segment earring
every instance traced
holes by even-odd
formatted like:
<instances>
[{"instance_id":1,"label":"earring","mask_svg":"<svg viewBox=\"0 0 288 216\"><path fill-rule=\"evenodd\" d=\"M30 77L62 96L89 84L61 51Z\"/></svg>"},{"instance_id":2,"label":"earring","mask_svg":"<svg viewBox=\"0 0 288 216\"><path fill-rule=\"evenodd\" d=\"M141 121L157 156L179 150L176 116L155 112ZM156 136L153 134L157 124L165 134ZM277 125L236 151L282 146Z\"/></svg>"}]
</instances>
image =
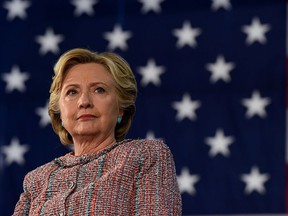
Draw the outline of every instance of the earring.
<instances>
[{"instance_id":1,"label":"earring","mask_svg":"<svg viewBox=\"0 0 288 216\"><path fill-rule=\"evenodd\" d=\"M122 118L120 117L117 118L117 123L120 124L122 120Z\"/></svg>"},{"instance_id":2,"label":"earring","mask_svg":"<svg viewBox=\"0 0 288 216\"><path fill-rule=\"evenodd\" d=\"M62 120L62 124L61 122L62 127L64 127L64 122Z\"/></svg>"}]
</instances>

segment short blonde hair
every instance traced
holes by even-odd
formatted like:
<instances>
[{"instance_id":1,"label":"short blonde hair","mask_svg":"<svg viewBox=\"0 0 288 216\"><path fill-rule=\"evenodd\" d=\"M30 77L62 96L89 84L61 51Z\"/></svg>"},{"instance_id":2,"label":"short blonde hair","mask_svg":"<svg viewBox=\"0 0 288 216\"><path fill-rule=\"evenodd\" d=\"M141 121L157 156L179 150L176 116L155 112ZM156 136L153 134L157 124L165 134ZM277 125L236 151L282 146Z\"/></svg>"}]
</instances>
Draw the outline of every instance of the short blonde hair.
<instances>
[{"instance_id":1,"label":"short blonde hair","mask_svg":"<svg viewBox=\"0 0 288 216\"><path fill-rule=\"evenodd\" d=\"M69 133L62 125L59 102L62 85L68 71L74 66L79 64L92 63L100 64L106 68L108 72L110 72L114 80L117 96L118 94L120 108L124 109L124 114L121 123L116 125L115 130L115 138L117 142L122 141L125 137L131 125L136 109L135 103L137 95L137 84L133 73L128 63L121 57L115 53L109 52L97 53L86 49L76 48L64 53L57 62L54 67L54 75L50 89L50 97L48 111L53 129L60 139L63 144L73 144L73 138Z\"/></svg>"}]
</instances>

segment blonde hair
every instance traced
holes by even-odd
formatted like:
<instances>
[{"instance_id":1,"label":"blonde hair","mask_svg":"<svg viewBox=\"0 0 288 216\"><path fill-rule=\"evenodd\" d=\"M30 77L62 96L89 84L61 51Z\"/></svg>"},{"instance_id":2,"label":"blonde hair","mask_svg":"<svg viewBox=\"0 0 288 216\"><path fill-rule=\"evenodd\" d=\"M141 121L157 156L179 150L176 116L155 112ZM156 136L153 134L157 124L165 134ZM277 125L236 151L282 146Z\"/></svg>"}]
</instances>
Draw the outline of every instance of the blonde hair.
<instances>
[{"instance_id":1,"label":"blonde hair","mask_svg":"<svg viewBox=\"0 0 288 216\"><path fill-rule=\"evenodd\" d=\"M125 137L131 125L136 109L135 103L137 95L137 84L133 73L128 63L121 57L115 53L109 52L97 53L86 49L76 48L64 53L57 62L54 67L54 75L50 89L50 97L48 111L53 129L60 139L63 144L69 144L73 143L73 138L69 133L62 125L61 117L60 115L59 100L63 82L69 70L74 66L79 64L92 63L100 64L106 68L108 72L110 72L114 80L117 95L118 95L120 107L124 110L124 114L121 123L116 125L115 130L115 138L117 142L122 141Z\"/></svg>"}]
</instances>

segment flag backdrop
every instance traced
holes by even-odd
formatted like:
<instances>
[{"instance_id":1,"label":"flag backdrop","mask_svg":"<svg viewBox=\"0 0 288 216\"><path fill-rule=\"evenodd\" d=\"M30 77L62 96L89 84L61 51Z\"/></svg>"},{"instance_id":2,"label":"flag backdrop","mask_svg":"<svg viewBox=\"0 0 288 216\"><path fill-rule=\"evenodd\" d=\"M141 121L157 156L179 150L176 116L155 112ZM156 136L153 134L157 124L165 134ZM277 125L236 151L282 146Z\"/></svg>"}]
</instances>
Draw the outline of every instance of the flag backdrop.
<instances>
[{"instance_id":1,"label":"flag backdrop","mask_svg":"<svg viewBox=\"0 0 288 216\"><path fill-rule=\"evenodd\" d=\"M0 3L0 178L0 215L11 215L21 192L24 175L30 170L70 151L62 145L52 129L47 113L47 105L54 64L61 54L69 49L78 47L87 48L100 52L108 50L114 51L122 56L130 63L138 82L139 94L137 102L137 113L127 138L156 138L163 139L171 149L175 160L178 183L182 194L184 215L209 214L259 214L266 213L279 214L285 212L285 64L286 1L282 0L175 0L40 0L7 0Z\"/></svg>"}]
</instances>

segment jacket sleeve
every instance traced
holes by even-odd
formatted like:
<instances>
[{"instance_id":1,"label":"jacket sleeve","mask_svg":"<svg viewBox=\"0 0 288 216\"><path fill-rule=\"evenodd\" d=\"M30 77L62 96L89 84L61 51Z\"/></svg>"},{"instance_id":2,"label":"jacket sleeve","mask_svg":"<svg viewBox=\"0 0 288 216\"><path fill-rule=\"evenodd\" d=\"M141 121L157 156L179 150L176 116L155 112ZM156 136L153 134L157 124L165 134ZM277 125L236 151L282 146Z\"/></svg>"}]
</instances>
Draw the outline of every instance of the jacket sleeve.
<instances>
[{"instance_id":1,"label":"jacket sleeve","mask_svg":"<svg viewBox=\"0 0 288 216\"><path fill-rule=\"evenodd\" d=\"M182 208L181 195L178 186L176 177L175 166L172 154L168 147L162 141L158 140L154 140L146 145L144 144L145 148L143 148L139 161L139 172L136 179L136 190L135 211L135 215L172 215L174 216L181 215Z\"/></svg>"},{"instance_id":2,"label":"jacket sleeve","mask_svg":"<svg viewBox=\"0 0 288 216\"><path fill-rule=\"evenodd\" d=\"M13 216L24 216L29 215L31 199L30 193L28 191L28 186L27 186L29 181L28 179L28 175L26 175L23 182L23 190L24 190L21 194L19 199L15 207L14 211Z\"/></svg>"}]
</instances>

